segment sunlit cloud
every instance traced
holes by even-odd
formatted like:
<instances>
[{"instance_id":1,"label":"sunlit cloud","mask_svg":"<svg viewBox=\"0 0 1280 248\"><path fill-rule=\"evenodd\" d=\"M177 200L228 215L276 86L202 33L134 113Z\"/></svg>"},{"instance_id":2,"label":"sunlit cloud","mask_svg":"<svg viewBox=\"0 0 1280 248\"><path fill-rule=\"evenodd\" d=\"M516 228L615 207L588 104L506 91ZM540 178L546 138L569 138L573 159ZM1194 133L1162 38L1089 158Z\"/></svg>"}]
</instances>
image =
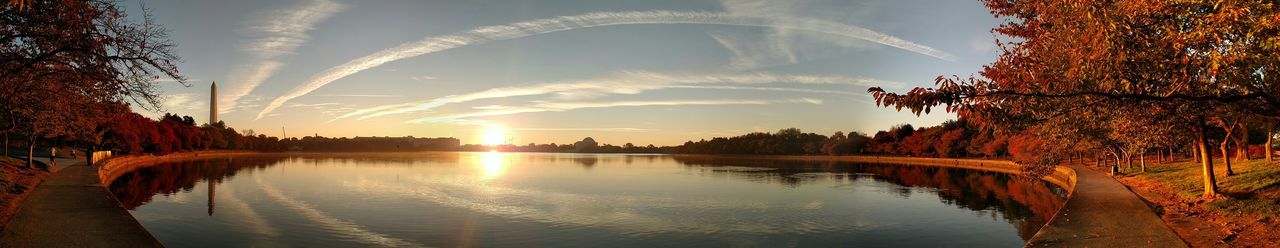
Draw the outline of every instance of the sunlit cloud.
<instances>
[{"instance_id":1,"label":"sunlit cloud","mask_svg":"<svg viewBox=\"0 0 1280 248\"><path fill-rule=\"evenodd\" d=\"M821 99L803 98L772 100L736 99L688 100L626 101L600 102L540 102L527 106L498 107L483 111L421 118L408 121L408 123L458 123L458 120L466 120L470 118L499 116L528 113L549 112L560 112L579 109L596 108L630 107L649 106L673 106L696 105L763 105L779 103L802 103L819 105L823 103Z\"/></svg>"},{"instance_id":2,"label":"sunlit cloud","mask_svg":"<svg viewBox=\"0 0 1280 248\"><path fill-rule=\"evenodd\" d=\"M225 90L220 100L223 104L218 112L230 112L247 107L242 105L241 98L247 95L285 65L280 61L281 57L291 54L298 48L309 42L310 38L307 32L313 29L316 24L347 8L342 4L326 0L309 0L286 9L265 12L248 22L244 32L253 38L241 45L240 49L251 57L249 61L234 68L229 76L229 83L236 85Z\"/></svg>"},{"instance_id":3,"label":"sunlit cloud","mask_svg":"<svg viewBox=\"0 0 1280 248\"><path fill-rule=\"evenodd\" d=\"M382 94L323 94L321 95L316 95L314 96L333 97L361 97L382 98L402 97L405 95Z\"/></svg>"},{"instance_id":4,"label":"sunlit cloud","mask_svg":"<svg viewBox=\"0 0 1280 248\"><path fill-rule=\"evenodd\" d=\"M559 99L566 100L584 99L613 94L637 94L647 91L671 88L688 88L777 91L852 95L852 92L806 89L800 89L769 87L748 87L691 85L696 84L757 84L778 83L801 84L827 84L868 86L876 84L886 85L890 87L902 87L904 83L860 77L837 76L799 75L763 73L717 74L666 74L646 72L624 72L612 76L595 79L495 88L477 92L442 97L419 101L370 107L342 115L334 120L358 116L360 120L382 116L426 111L445 105L487 99L552 94L556 94ZM488 106L476 107L482 109Z\"/></svg>"},{"instance_id":5,"label":"sunlit cloud","mask_svg":"<svg viewBox=\"0 0 1280 248\"><path fill-rule=\"evenodd\" d=\"M180 94L170 94L163 97L161 103L162 111L152 113L157 116L162 112L167 112L179 114L191 114L205 109L207 105L207 101L200 100L203 95L192 93L184 93ZM153 112L151 111L146 111L139 113Z\"/></svg>"},{"instance_id":6,"label":"sunlit cloud","mask_svg":"<svg viewBox=\"0 0 1280 248\"><path fill-rule=\"evenodd\" d=\"M790 88L770 87L754 87L732 86L712 86L690 85L674 85L667 88L698 89L709 89L732 90L770 91L785 92L811 93L832 94L856 96L861 94L849 91L824 90L818 89Z\"/></svg>"},{"instance_id":7,"label":"sunlit cloud","mask_svg":"<svg viewBox=\"0 0 1280 248\"><path fill-rule=\"evenodd\" d=\"M328 102L326 103L318 103L310 104L296 103L292 103L287 106L289 108L318 108L330 106L336 106L342 104L340 103L332 102Z\"/></svg>"},{"instance_id":8,"label":"sunlit cloud","mask_svg":"<svg viewBox=\"0 0 1280 248\"><path fill-rule=\"evenodd\" d=\"M593 128L589 127L583 128L537 128L526 127L522 128L511 128L512 130L523 131L535 131L558 132L562 131L573 132L583 131L602 132L642 132L657 131L654 129L637 128L621 127L615 127Z\"/></svg>"},{"instance_id":9,"label":"sunlit cloud","mask_svg":"<svg viewBox=\"0 0 1280 248\"><path fill-rule=\"evenodd\" d=\"M865 40L945 60L953 60L952 54L906 40L860 27L836 22L809 18L764 15L756 16L739 15L721 12L673 11L639 11L635 12L599 12L534 20L503 25L488 26L446 35L428 37L420 41L407 43L362 57L334 67L315 75L305 82L277 98L257 115L258 120L290 100L307 94L336 80L389 62L474 44L513 39L554 32L593 27L634 24L708 24L765 27L802 30Z\"/></svg>"}]
</instances>

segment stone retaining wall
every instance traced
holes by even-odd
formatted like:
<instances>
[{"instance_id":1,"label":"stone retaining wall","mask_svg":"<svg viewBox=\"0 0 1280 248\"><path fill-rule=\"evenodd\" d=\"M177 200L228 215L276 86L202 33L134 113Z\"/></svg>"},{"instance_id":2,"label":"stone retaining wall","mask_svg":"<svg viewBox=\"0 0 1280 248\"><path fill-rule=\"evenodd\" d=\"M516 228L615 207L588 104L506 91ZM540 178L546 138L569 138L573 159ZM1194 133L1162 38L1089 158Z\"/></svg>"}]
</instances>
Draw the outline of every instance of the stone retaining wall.
<instances>
[{"instance_id":1,"label":"stone retaining wall","mask_svg":"<svg viewBox=\"0 0 1280 248\"><path fill-rule=\"evenodd\" d=\"M190 152L176 153L158 156L152 155L133 155L113 157L97 164L98 168L98 176L103 185L108 185L117 178L123 175L138 169L148 167L167 162L176 162L202 159L251 156L274 155L284 154L282 153L265 153L246 151L203 151L201 152Z\"/></svg>"}]
</instances>

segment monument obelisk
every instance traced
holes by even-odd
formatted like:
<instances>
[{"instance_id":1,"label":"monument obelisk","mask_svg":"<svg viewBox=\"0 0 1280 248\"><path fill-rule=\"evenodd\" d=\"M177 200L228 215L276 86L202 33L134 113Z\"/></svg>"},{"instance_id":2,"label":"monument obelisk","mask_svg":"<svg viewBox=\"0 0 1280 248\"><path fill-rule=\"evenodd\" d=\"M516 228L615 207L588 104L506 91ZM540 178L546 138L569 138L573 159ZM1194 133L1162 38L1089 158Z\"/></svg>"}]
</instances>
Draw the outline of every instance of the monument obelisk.
<instances>
[{"instance_id":1,"label":"monument obelisk","mask_svg":"<svg viewBox=\"0 0 1280 248\"><path fill-rule=\"evenodd\" d=\"M209 114L209 124L212 125L216 124L218 121L217 113L218 115L217 104L217 91L216 80L211 85L210 111Z\"/></svg>"}]
</instances>

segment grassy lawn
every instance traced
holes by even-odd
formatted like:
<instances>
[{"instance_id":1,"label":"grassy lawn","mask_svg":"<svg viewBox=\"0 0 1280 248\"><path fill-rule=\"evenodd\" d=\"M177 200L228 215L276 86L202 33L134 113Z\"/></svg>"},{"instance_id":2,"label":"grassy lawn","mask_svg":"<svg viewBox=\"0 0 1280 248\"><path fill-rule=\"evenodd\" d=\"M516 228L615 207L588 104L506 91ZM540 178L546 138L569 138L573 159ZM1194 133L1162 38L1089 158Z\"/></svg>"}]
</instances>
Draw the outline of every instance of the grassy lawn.
<instances>
[{"instance_id":1,"label":"grassy lawn","mask_svg":"<svg viewBox=\"0 0 1280 248\"><path fill-rule=\"evenodd\" d=\"M25 163L25 160L20 159L6 156L0 155L0 164L22 163Z\"/></svg>"},{"instance_id":2,"label":"grassy lawn","mask_svg":"<svg viewBox=\"0 0 1280 248\"><path fill-rule=\"evenodd\" d=\"M1227 199L1216 200L1206 205L1208 209L1222 213L1234 215L1249 214L1256 214L1268 216L1280 216L1280 161L1268 163L1261 159L1257 159L1245 162L1233 162L1232 168L1236 175L1232 176L1226 176L1225 168L1220 160L1214 161L1215 175L1218 179L1219 192L1228 195ZM1195 199L1200 197L1203 192L1201 173L1201 166L1197 163L1185 161L1161 164L1148 164L1148 169L1146 173L1136 172L1128 173L1134 177L1154 181L1170 187L1181 197L1187 199Z\"/></svg>"}]
</instances>

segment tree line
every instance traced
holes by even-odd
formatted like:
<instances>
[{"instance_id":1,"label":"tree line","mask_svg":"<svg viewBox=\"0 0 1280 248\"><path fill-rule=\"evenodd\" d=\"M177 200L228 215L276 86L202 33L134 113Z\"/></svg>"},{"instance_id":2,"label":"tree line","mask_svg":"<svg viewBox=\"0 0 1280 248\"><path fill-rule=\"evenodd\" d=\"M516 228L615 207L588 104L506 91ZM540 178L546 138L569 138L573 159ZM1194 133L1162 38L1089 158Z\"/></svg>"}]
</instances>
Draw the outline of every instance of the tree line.
<instances>
[{"instance_id":1,"label":"tree line","mask_svg":"<svg viewBox=\"0 0 1280 248\"><path fill-rule=\"evenodd\" d=\"M813 133L807 133L795 128L783 129L773 133L756 132L732 137L718 137L708 140L690 141L674 148L674 153L695 154L741 154L764 155L876 155L956 158L1007 158L1023 160L1032 160L1040 156L1036 152L1043 142L1031 133L1005 133L972 124L967 118L948 121L936 126L916 128L909 124L896 125L887 130L879 131L872 136L855 131L847 133L838 131L829 136Z\"/></svg>"}]
</instances>

